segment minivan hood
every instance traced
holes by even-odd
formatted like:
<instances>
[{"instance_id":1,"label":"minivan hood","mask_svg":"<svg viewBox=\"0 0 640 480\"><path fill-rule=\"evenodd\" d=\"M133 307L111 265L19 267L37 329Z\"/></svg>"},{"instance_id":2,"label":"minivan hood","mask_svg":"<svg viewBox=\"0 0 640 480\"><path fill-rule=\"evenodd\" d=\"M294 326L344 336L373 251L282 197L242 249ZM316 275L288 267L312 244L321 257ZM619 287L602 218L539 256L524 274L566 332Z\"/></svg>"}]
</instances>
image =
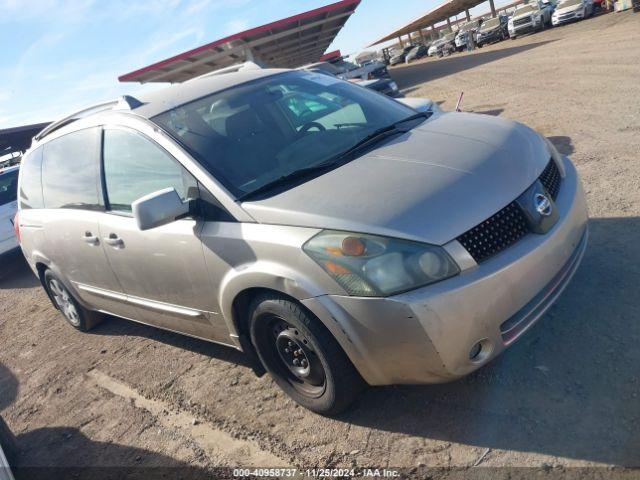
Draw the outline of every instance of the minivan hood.
<instances>
[{"instance_id":1,"label":"minivan hood","mask_svg":"<svg viewBox=\"0 0 640 480\"><path fill-rule=\"evenodd\" d=\"M446 113L433 117L417 127L397 137L365 155L329 172L270 198L257 201L245 202L241 205L257 222L370 233L416 240L438 245L443 245L486 219L513 201L537 179L551 158L543 138L520 123L485 115L461 113Z\"/></svg>"}]
</instances>

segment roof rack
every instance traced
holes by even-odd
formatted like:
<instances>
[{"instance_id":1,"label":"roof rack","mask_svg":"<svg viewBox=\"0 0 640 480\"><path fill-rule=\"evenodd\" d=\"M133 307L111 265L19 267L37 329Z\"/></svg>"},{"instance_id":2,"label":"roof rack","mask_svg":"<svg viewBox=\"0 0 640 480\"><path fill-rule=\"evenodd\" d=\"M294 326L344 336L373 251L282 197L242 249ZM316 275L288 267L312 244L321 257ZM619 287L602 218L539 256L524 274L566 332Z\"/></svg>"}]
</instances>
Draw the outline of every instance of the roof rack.
<instances>
[{"instance_id":1,"label":"roof rack","mask_svg":"<svg viewBox=\"0 0 640 480\"><path fill-rule=\"evenodd\" d=\"M53 122L37 134L34 138L37 142L51 133L77 120L82 117L108 110L116 110L123 109L132 110L143 105L143 102L129 95L125 95L115 100L100 103L75 112L57 121Z\"/></svg>"},{"instance_id":2,"label":"roof rack","mask_svg":"<svg viewBox=\"0 0 640 480\"><path fill-rule=\"evenodd\" d=\"M184 83L208 77L247 70L259 70L264 68L255 62L251 61L247 61L242 63L236 64L206 73L188 80Z\"/></svg>"}]
</instances>

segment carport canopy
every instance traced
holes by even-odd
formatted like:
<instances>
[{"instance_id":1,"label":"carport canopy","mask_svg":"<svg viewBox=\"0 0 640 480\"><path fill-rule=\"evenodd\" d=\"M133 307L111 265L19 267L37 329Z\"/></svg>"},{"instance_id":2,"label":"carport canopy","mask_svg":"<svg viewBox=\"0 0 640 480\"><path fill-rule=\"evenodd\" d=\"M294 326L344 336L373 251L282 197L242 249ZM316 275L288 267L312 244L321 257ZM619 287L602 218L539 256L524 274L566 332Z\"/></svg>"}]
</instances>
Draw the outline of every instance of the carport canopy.
<instances>
[{"instance_id":1,"label":"carport canopy","mask_svg":"<svg viewBox=\"0 0 640 480\"><path fill-rule=\"evenodd\" d=\"M251 61L270 67L295 68L308 63L317 62L358 6L361 0L343 0L328 5L229 36L123 75L118 78L122 82L138 82L142 83L155 82L182 82L209 72L247 61Z\"/></svg>"},{"instance_id":2,"label":"carport canopy","mask_svg":"<svg viewBox=\"0 0 640 480\"><path fill-rule=\"evenodd\" d=\"M427 28L467 10L487 1L485 0L449 0L444 3L434 8L425 14L393 32L371 43L369 47L383 43L388 41L397 39L403 35L408 35L411 33Z\"/></svg>"},{"instance_id":3,"label":"carport canopy","mask_svg":"<svg viewBox=\"0 0 640 480\"><path fill-rule=\"evenodd\" d=\"M46 123L42 123L16 127L9 128L0 130L0 157L17 152L23 152L31 146L32 138L49 124L48 122Z\"/></svg>"}]
</instances>

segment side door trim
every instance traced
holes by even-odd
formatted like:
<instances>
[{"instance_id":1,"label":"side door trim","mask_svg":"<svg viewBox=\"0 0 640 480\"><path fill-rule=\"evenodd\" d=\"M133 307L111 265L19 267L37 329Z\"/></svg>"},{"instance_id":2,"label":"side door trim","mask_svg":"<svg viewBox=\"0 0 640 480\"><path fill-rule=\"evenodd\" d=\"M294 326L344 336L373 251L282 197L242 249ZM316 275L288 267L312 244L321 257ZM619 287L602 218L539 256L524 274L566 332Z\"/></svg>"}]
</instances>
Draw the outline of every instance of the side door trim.
<instances>
[{"instance_id":1,"label":"side door trim","mask_svg":"<svg viewBox=\"0 0 640 480\"><path fill-rule=\"evenodd\" d=\"M117 300L150 310L159 311L171 314L186 317L195 320L199 319L206 323L211 318L220 314L216 312L203 311L143 298L94 287L79 283L75 283L76 287L80 290L104 297Z\"/></svg>"}]
</instances>

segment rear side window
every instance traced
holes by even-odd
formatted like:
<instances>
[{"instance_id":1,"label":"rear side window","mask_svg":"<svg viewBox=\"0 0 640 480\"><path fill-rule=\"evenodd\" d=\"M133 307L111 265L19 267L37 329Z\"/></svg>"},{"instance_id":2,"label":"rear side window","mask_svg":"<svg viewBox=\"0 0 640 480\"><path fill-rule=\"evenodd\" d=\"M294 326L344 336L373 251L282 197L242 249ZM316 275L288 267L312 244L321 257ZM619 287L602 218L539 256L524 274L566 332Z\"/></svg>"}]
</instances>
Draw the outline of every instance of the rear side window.
<instances>
[{"instance_id":1,"label":"rear side window","mask_svg":"<svg viewBox=\"0 0 640 480\"><path fill-rule=\"evenodd\" d=\"M19 194L20 200L20 207L23 209L37 209L44 208L41 177L42 169L42 148L38 148L23 157L20 169L20 190Z\"/></svg>"},{"instance_id":2,"label":"rear side window","mask_svg":"<svg viewBox=\"0 0 640 480\"><path fill-rule=\"evenodd\" d=\"M174 187L183 202L194 193L197 197L197 182L171 155L153 141L135 131L119 129L104 129L104 150L103 155L105 180L108 202L110 210L127 213L131 212L131 206L132 202L148 194L167 188Z\"/></svg>"},{"instance_id":3,"label":"rear side window","mask_svg":"<svg viewBox=\"0 0 640 480\"><path fill-rule=\"evenodd\" d=\"M43 190L45 207L49 209L66 208L93 210L103 210L99 185L99 150L100 128L90 128L71 133L51 141L43 146Z\"/></svg>"}]
</instances>

